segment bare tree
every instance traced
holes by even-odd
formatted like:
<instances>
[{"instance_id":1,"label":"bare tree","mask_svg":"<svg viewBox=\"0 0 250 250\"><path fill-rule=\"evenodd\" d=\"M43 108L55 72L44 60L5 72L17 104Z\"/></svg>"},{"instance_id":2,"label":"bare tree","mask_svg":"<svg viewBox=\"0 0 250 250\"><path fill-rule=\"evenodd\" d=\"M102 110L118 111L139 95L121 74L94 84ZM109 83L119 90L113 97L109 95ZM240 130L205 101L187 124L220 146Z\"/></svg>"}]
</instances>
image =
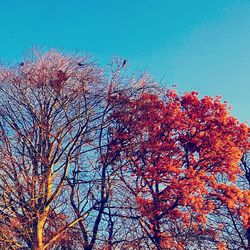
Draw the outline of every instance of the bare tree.
<instances>
[{"instance_id":1,"label":"bare tree","mask_svg":"<svg viewBox=\"0 0 250 250\"><path fill-rule=\"evenodd\" d=\"M111 77L104 75L102 70L94 65L89 58L64 55L52 50L44 54L35 51L32 55L26 59L17 67L12 68L2 67L0 71L0 156L1 160L0 177L0 188L1 192L0 203L1 226L0 233L1 247L11 249L58 249L93 249L97 240L99 245L111 244L114 233L114 220L111 216L109 208L112 186L116 182L115 171L111 166L112 159L108 157L110 141L109 114L113 106L117 104L117 98L121 103L123 94L132 95L144 88L139 86L143 78L126 80L122 76L122 61L118 61L111 66Z\"/></svg>"},{"instance_id":2,"label":"bare tree","mask_svg":"<svg viewBox=\"0 0 250 250\"><path fill-rule=\"evenodd\" d=\"M99 109L102 109L102 92L105 88L103 83L102 72L85 58L69 57L52 51L42 55L37 52L23 63L21 67L12 69L1 68L1 84L0 88L1 94L0 108L1 146L1 214L2 218L1 235L1 242L8 242L10 248L26 247L34 249L45 249L52 246L62 238L67 238L68 229L73 227L87 216L87 212L78 217L71 216L67 203L70 192L67 182L68 177L74 170L71 165L76 164L81 154L81 147L87 148L91 146L95 129L93 125L101 116ZM83 64L79 67L78 62Z\"/></svg>"}]
</instances>

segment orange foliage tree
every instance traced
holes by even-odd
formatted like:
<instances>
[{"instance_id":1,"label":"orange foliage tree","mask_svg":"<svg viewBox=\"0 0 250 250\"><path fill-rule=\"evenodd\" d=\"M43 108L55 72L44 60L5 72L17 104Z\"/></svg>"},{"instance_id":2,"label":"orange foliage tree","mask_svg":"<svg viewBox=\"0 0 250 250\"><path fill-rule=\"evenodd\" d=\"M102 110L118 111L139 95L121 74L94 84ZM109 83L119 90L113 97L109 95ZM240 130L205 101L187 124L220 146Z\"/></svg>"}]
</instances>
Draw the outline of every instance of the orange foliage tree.
<instances>
[{"instance_id":1,"label":"orange foliage tree","mask_svg":"<svg viewBox=\"0 0 250 250\"><path fill-rule=\"evenodd\" d=\"M246 238L238 242L225 241L227 227L232 227L228 223L229 219L228 214L238 219L245 231L249 227L250 203L250 191L239 188L236 183L238 176L243 175L239 165L242 155L249 150L249 130L247 125L241 123L228 113L227 105L221 102L219 97L215 98L207 97L199 99L196 92L187 93L179 97L174 90L169 90L165 96L148 93L145 93L134 99L128 99L126 103L116 110L112 117L115 121L113 131L115 142L113 146L113 153L118 155L117 160L117 167L121 167L120 178L136 202L140 213L139 223L141 227L157 249L185 249L192 246L197 249L211 246L223 249L239 247L247 248Z\"/></svg>"}]
</instances>

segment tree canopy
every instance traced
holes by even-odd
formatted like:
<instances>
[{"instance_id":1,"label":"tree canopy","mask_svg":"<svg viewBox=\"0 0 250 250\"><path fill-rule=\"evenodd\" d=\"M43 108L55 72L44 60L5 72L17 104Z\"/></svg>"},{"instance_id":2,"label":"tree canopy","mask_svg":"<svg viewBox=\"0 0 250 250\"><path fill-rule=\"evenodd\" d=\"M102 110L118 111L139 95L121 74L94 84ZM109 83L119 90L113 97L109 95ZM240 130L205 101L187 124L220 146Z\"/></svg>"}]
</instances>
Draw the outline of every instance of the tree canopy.
<instances>
[{"instance_id":1,"label":"tree canopy","mask_svg":"<svg viewBox=\"0 0 250 250\"><path fill-rule=\"evenodd\" d=\"M173 89L160 88L146 75L130 75L126 70L126 60L120 59L113 60L109 68L104 69L98 66L88 57L64 54L57 51L40 52L35 50L18 65L13 67L3 66L0 69L0 249L83 249L87 250L102 249L174 249L248 249L250 245L250 211L249 166L248 155L250 144L249 127L230 115L228 107L218 96L214 98L207 96L200 98L197 92L191 92L180 95Z\"/></svg>"}]
</instances>

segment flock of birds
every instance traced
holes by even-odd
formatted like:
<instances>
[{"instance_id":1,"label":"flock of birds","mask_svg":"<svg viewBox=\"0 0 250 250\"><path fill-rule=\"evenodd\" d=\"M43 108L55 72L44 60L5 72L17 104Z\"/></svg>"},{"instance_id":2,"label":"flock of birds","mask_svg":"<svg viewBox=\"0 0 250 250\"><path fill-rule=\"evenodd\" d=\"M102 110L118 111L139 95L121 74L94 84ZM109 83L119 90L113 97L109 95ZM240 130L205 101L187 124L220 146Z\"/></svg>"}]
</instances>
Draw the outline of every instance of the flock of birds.
<instances>
[{"instance_id":1,"label":"flock of birds","mask_svg":"<svg viewBox=\"0 0 250 250\"><path fill-rule=\"evenodd\" d=\"M126 58L125 60L123 60L122 66L123 68L126 64L127 62ZM78 65L80 67L84 66L86 64L82 63L79 62ZM18 65L21 67L24 66L24 62L22 62Z\"/></svg>"}]
</instances>

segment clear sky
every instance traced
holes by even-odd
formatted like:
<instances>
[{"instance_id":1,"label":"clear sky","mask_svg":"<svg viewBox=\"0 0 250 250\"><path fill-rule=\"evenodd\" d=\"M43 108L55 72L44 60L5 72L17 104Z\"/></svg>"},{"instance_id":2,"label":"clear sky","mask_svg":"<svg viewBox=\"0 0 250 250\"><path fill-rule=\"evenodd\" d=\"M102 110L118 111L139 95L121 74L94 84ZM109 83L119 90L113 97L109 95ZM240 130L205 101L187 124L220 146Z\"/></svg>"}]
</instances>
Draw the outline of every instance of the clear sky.
<instances>
[{"instance_id":1,"label":"clear sky","mask_svg":"<svg viewBox=\"0 0 250 250\"><path fill-rule=\"evenodd\" d=\"M232 113L242 121L250 121L250 9L250 0L236 0L117 0L0 0L0 59L9 62L16 62L29 49L35 45L42 46L46 48L57 48L69 52L79 51L93 54L99 63L104 65L113 56L123 57L128 59L129 64L133 71L148 71L155 79L160 80L168 87L175 83L180 92L195 90L204 95L220 95L232 105Z\"/></svg>"}]
</instances>

